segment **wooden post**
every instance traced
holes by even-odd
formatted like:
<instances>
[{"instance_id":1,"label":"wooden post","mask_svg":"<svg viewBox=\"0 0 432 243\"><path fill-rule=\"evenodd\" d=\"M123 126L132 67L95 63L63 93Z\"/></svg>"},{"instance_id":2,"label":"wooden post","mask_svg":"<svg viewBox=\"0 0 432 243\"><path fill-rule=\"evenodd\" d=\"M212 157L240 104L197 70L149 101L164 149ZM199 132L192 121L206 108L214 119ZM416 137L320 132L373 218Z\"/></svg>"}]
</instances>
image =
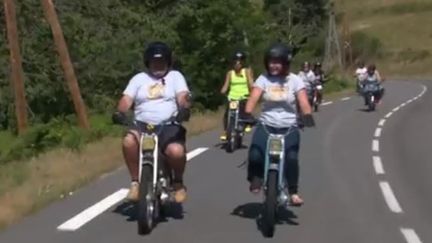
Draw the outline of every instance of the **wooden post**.
<instances>
[{"instance_id":1,"label":"wooden post","mask_svg":"<svg viewBox=\"0 0 432 243\"><path fill-rule=\"evenodd\" d=\"M24 80L24 76L22 66L22 62L19 45L17 26L15 6L14 0L4 0L4 7L7 30L7 34L9 45L10 54L11 76L11 83L14 90L14 102L17 120L18 133L21 134L24 132L27 127L28 123L27 114L27 103L25 95Z\"/></svg>"},{"instance_id":2,"label":"wooden post","mask_svg":"<svg viewBox=\"0 0 432 243\"><path fill-rule=\"evenodd\" d=\"M86 109L84 102L81 95L77 79L75 75L73 66L71 62L66 43L63 34L54 5L52 0L41 0L43 7L45 16L51 28L54 40L56 47L64 73L64 76L67 82L69 90L70 90L75 110L77 114L80 127L87 129L89 128L89 124L87 116Z\"/></svg>"}]
</instances>

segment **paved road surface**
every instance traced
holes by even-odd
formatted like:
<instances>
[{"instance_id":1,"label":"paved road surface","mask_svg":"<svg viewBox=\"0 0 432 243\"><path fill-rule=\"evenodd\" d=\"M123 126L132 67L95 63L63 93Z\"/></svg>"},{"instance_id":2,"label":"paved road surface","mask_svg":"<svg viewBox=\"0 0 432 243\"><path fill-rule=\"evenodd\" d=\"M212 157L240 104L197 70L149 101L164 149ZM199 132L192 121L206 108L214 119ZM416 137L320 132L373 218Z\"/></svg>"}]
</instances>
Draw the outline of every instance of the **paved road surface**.
<instances>
[{"instance_id":1,"label":"paved road surface","mask_svg":"<svg viewBox=\"0 0 432 243\"><path fill-rule=\"evenodd\" d=\"M128 186L128 178L125 168L94 182L63 201L57 202L36 214L9 228L0 234L0 243L100 242L107 243L149 242L156 243L174 242L178 243L247 242L308 242L361 242L374 243L382 242L401 243L432 242L432 177L432 150L430 139L432 135L432 94L424 90L431 84L416 82L387 82L385 100L377 111L370 113L363 111L361 97L352 97L326 104L316 116L318 127L302 132L301 165L301 192L306 202L302 208L291 208L281 215L281 224L277 226L274 238L265 239L257 228L256 222L262 197L250 195L245 179L246 171L243 165L247 149L237 151L233 154L227 154L218 147L218 131L210 132L190 140L188 146L190 151L195 151L196 156L189 161L186 179L189 191L188 201L184 205L184 218L161 223L149 236L137 236L136 223L131 217L133 209L121 200L113 205L107 204L108 209L74 231L61 231L56 228L93 205L93 211L108 201L96 204L111 194L110 203L123 197L125 191L119 190ZM206 151L193 149L208 147Z\"/></svg>"}]
</instances>

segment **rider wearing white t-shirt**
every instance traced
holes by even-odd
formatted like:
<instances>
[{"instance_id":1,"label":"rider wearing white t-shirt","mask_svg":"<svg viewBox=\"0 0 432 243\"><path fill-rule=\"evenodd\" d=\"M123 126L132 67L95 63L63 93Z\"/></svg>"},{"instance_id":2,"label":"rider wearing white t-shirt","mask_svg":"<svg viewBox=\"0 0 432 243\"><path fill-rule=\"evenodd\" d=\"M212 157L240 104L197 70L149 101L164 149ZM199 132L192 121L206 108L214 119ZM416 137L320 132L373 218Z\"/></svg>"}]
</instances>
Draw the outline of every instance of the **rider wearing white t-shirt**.
<instances>
[{"instance_id":1,"label":"rider wearing white t-shirt","mask_svg":"<svg viewBox=\"0 0 432 243\"><path fill-rule=\"evenodd\" d=\"M126 118L125 114L134 104L134 123L129 128L129 130L123 141L123 155L131 176L132 182L127 198L132 201L137 201L139 197L139 185L138 181L139 167L139 142L140 132L148 125L152 125L158 133L159 139L158 145L165 156L168 166L174 171L173 186L175 193L174 197L177 202L183 202L186 197L186 190L183 184L183 175L186 161L185 146L186 129L178 123L187 120L189 116L188 108L190 107L189 94L189 90L184 77L179 71L171 70L172 54L170 49L165 43L159 42L154 42L149 45L144 54L145 64L149 72L142 72L135 75L129 82L118 105L118 111L113 115L113 120L119 123L123 123Z\"/></svg>"},{"instance_id":2,"label":"rider wearing white t-shirt","mask_svg":"<svg viewBox=\"0 0 432 243\"><path fill-rule=\"evenodd\" d=\"M259 76L254 85L253 89L246 105L246 113L251 114L258 102L262 97L262 107L258 125L253 135L248 157L248 179L250 183L250 191L254 193L258 193L262 186L264 170L264 155L266 150L268 135L267 131L279 134L285 134L285 165L284 175L286 179L292 205L300 205L304 202L298 194L299 169L298 160L298 156L300 144L300 138L297 107L299 108L303 116L303 125L309 127L315 125L311 114L312 110L308 100L304 83L300 77L289 72L289 68L291 59L291 52L289 48L282 44L275 44L269 48L265 56L264 61L267 72ZM287 130L291 131L286 135Z\"/></svg>"},{"instance_id":3,"label":"rider wearing white t-shirt","mask_svg":"<svg viewBox=\"0 0 432 243\"><path fill-rule=\"evenodd\" d=\"M358 68L356 70L354 76L356 78L357 84L357 91L359 92L362 88L362 84L365 79L367 75L367 68L364 64L363 62L359 62Z\"/></svg>"},{"instance_id":4,"label":"rider wearing white t-shirt","mask_svg":"<svg viewBox=\"0 0 432 243\"><path fill-rule=\"evenodd\" d=\"M302 69L298 74L298 75L302 80L307 90L310 90L316 79L313 71L311 70L310 65L308 62L304 62Z\"/></svg>"}]
</instances>

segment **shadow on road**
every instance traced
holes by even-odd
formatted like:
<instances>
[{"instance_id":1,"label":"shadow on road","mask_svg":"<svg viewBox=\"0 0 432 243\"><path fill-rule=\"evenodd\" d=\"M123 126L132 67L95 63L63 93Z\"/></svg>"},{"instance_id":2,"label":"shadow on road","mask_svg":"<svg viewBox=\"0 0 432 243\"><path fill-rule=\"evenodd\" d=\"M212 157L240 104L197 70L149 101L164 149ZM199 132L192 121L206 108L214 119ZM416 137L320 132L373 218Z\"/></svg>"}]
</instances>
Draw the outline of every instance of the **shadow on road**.
<instances>
[{"instance_id":1,"label":"shadow on road","mask_svg":"<svg viewBox=\"0 0 432 243\"><path fill-rule=\"evenodd\" d=\"M243 218L252 219L256 221L257 229L261 231L262 231L261 226L261 219L262 203L247 203L236 207L231 214L231 215L236 216ZM293 212L283 207L279 207L277 217L277 221L278 220L277 224L282 224L295 225L295 226L299 225L299 223L293 220L298 218Z\"/></svg>"},{"instance_id":2,"label":"shadow on road","mask_svg":"<svg viewBox=\"0 0 432 243\"><path fill-rule=\"evenodd\" d=\"M216 148L222 149L220 150L225 150L227 145L228 144L224 142L220 142L216 144L213 146ZM242 144L240 148L237 148L237 150L241 150L248 149L248 146L243 144Z\"/></svg>"},{"instance_id":3,"label":"shadow on road","mask_svg":"<svg viewBox=\"0 0 432 243\"><path fill-rule=\"evenodd\" d=\"M366 113L370 113L371 111L367 108L362 108L358 109L358 111L365 112Z\"/></svg>"},{"instance_id":4,"label":"shadow on road","mask_svg":"<svg viewBox=\"0 0 432 243\"><path fill-rule=\"evenodd\" d=\"M184 217L184 212L182 204L172 203L163 207L161 211L161 215L159 222L167 222L169 218L174 219L183 219ZM127 217L126 220L130 222L137 221L137 217L138 209L135 203L127 202L123 202L123 203L117 206L112 212Z\"/></svg>"}]
</instances>

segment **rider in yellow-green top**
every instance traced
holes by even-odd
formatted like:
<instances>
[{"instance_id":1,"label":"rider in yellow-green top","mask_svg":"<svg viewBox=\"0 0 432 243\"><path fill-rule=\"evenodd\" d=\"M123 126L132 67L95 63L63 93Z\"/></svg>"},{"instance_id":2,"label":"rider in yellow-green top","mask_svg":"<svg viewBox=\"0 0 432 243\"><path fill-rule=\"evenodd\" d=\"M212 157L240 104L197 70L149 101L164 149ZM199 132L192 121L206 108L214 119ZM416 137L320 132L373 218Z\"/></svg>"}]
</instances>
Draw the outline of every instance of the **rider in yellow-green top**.
<instances>
[{"instance_id":1,"label":"rider in yellow-green top","mask_svg":"<svg viewBox=\"0 0 432 243\"><path fill-rule=\"evenodd\" d=\"M241 51L236 51L233 58L233 68L227 72L224 84L220 92L224 95L228 93L228 100L239 100L240 102L239 109L240 107L240 117L244 117L244 113L245 105L251 89L253 85L253 73L251 68L245 67L245 63L246 57L245 53ZM224 132L221 137L221 140L226 140L226 131L228 108L228 104L224 116ZM251 128L248 124L245 129L246 132L250 132Z\"/></svg>"}]
</instances>

